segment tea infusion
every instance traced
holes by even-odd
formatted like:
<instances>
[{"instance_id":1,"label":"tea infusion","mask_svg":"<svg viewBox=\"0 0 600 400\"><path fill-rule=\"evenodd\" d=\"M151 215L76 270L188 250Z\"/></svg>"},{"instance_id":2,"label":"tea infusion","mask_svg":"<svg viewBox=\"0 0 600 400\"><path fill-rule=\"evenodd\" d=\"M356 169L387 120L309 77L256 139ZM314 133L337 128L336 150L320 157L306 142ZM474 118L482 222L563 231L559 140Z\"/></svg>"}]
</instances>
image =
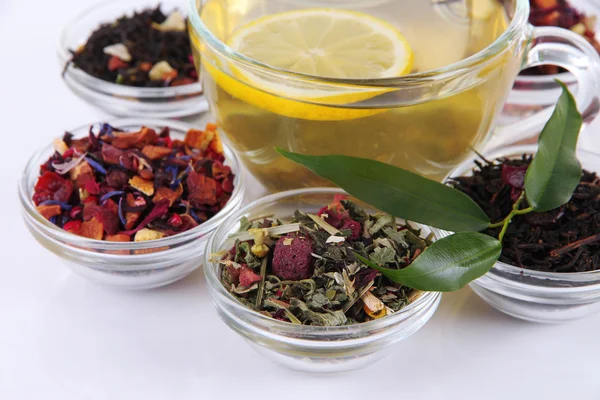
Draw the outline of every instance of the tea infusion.
<instances>
[{"instance_id":1,"label":"tea infusion","mask_svg":"<svg viewBox=\"0 0 600 400\"><path fill-rule=\"evenodd\" d=\"M501 54L478 73L478 81L463 86L466 90L445 97L429 92L418 102L385 101L390 89L356 90L345 84L319 98L314 84L306 85L249 72L244 66L222 59L192 34L196 62L203 58L201 73L206 94L221 128L248 168L270 189L279 190L296 187L328 185L323 179L277 155L274 146L305 154L342 154L374 159L413 171L439 181L473 149L477 149L488 136L493 117L502 105L519 66L506 54ZM345 78L375 78L367 71L388 68L391 77L437 69L459 61L476 53L489 45L505 31L509 21L504 7L494 0L440 3L427 0L403 0L382 2L354 11L331 9L290 10L288 2L265 0L207 0L201 10L201 19L220 40L252 58L283 69L311 75ZM368 33L382 36L371 47L361 50L360 45ZM304 48L309 59L287 60L285 54L297 54ZM407 52L395 60L383 60L380 55L392 54L399 49ZM356 102L366 100L378 106L352 107ZM355 45L358 54L346 57ZM343 57L336 57L338 51L346 52Z\"/></svg>"}]
</instances>

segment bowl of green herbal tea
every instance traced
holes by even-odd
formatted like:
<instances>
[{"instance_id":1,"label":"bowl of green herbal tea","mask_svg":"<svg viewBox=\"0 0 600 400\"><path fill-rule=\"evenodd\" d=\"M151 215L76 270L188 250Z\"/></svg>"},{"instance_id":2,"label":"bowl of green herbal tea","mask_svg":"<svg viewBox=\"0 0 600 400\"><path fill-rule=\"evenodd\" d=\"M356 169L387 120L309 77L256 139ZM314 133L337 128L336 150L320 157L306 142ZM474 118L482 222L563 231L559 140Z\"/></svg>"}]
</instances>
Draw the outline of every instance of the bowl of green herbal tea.
<instances>
[{"instance_id":1,"label":"bowl of green herbal tea","mask_svg":"<svg viewBox=\"0 0 600 400\"><path fill-rule=\"evenodd\" d=\"M212 236L207 246L204 269L216 309L225 323L249 341L256 350L270 359L292 369L315 372L345 371L363 367L385 356L389 346L408 337L422 327L434 313L441 298L440 292L424 292L392 281L371 265L385 266L399 270L412 263L436 238L427 226L408 223L381 212L335 188L310 188L283 192L265 197L245 207L227 219Z\"/></svg>"},{"instance_id":2,"label":"bowl of green herbal tea","mask_svg":"<svg viewBox=\"0 0 600 400\"><path fill-rule=\"evenodd\" d=\"M187 18L182 10L185 6L184 1L168 0L162 2L129 0L108 0L95 5L82 13L65 25L60 37L58 55L65 83L77 95L89 103L114 115L161 118L182 117L207 111L207 104L202 96L202 90L193 60L190 42L187 32Z\"/></svg>"},{"instance_id":3,"label":"bowl of green herbal tea","mask_svg":"<svg viewBox=\"0 0 600 400\"><path fill-rule=\"evenodd\" d=\"M486 275L470 283L471 288L485 301L493 307L511 316L535 322L559 323L600 312L600 178L597 174L600 169L600 155L579 149L576 154L582 166L581 178L568 202L558 207L538 212L518 213L531 207L522 195L526 173L537 150L537 145L516 146L485 154L478 160L461 165L452 173L449 184L468 195L482 208L492 221L500 221L517 210L504 232L502 252L498 262ZM497 238L501 232L502 227L493 225L483 232ZM447 231L439 234L445 236Z\"/></svg>"}]
</instances>

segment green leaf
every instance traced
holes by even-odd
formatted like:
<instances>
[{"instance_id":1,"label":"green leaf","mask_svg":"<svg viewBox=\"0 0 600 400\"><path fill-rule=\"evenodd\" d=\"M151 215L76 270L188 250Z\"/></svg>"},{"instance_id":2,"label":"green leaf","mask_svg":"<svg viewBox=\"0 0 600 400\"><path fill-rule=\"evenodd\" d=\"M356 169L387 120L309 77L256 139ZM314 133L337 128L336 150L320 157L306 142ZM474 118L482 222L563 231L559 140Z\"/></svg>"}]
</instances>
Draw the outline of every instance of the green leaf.
<instances>
[{"instance_id":1,"label":"green leaf","mask_svg":"<svg viewBox=\"0 0 600 400\"><path fill-rule=\"evenodd\" d=\"M527 170L525 178L525 192L528 203L536 211L547 211L559 207L569 201L581 178L582 168L576 156L576 147L579 133L582 123L582 117L577 108L575 100L563 82L556 81L562 86L563 90L552 115L546 124L539 137L538 144L538 151Z\"/></svg>"},{"instance_id":2,"label":"green leaf","mask_svg":"<svg viewBox=\"0 0 600 400\"><path fill-rule=\"evenodd\" d=\"M502 249L500 241L490 236L476 232L463 232L454 234L436 241L421 254L407 267L399 270L380 267L362 256L355 254L366 265L379 271L393 281L415 289L427 291L440 291L444 292L457 290L473 280L483 275L492 268L499 257Z\"/></svg>"},{"instance_id":3,"label":"green leaf","mask_svg":"<svg viewBox=\"0 0 600 400\"><path fill-rule=\"evenodd\" d=\"M384 248L376 248L374 252L369 255L370 261L378 265L379 266L383 266L388 263L392 263L395 262L396 252L390 248L386 247Z\"/></svg>"},{"instance_id":4,"label":"green leaf","mask_svg":"<svg viewBox=\"0 0 600 400\"><path fill-rule=\"evenodd\" d=\"M448 186L394 166L372 160L338 155L316 156L304 155L276 149L282 155L310 169L317 174L339 186L355 197L389 214L417 222L456 232L465 231L479 231L487 228L490 222L484 211L469 197L463 193Z\"/></svg>"}]
</instances>

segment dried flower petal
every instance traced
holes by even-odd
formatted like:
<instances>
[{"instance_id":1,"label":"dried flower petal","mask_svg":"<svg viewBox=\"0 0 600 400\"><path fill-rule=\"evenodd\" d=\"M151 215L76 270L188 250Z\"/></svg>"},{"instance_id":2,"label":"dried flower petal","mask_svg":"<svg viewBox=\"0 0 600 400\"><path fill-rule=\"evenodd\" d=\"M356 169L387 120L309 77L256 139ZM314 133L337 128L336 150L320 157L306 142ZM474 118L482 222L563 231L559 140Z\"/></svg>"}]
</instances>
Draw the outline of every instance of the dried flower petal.
<instances>
[{"instance_id":1,"label":"dried flower petal","mask_svg":"<svg viewBox=\"0 0 600 400\"><path fill-rule=\"evenodd\" d=\"M160 239L164 237L165 235L161 232L154 230L153 230L146 228L142 228L144 229L139 230L135 235L134 241L138 242L140 241L144 241Z\"/></svg>"},{"instance_id":2,"label":"dried flower petal","mask_svg":"<svg viewBox=\"0 0 600 400\"><path fill-rule=\"evenodd\" d=\"M52 166L56 171L58 173L62 175L66 174L68 172L82 162L87 154L83 154L77 158L72 159L71 161L58 164L53 162Z\"/></svg>"},{"instance_id":3,"label":"dried flower petal","mask_svg":"<svg viewBox=\"0 0 600 400\"><path fill-rule=\"evenodd\" d=\"M129 62L133 59L129 51L125 45L121 43L110 45L103 48L103 52L106 54L117 57L119 59L126 62Z\"/></svg>"}]
</instances>

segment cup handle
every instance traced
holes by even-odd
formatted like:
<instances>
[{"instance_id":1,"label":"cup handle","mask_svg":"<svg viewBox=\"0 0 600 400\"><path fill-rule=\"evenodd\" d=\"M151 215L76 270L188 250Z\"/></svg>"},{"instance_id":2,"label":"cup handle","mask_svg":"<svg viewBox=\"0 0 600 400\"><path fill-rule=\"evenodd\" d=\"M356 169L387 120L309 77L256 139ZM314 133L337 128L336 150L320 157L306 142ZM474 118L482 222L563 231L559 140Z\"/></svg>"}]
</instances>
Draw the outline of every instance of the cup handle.
<instances>
[{"instance_id":1,"label":"cup handle","mask_svg":"<svg viewBox=\"0 0 600 400\"><path fill-rule=\"evenodd\" d=\"M534 27L531 39L535 44L529 49L522 69L543 65L557 65L571 72L575 79L564 83L572 85L569 89L573 91L573 83L578 85L574 95L579 111L587 117L586 122L594 118L597 111L597 95L600 91L600 58L597 52L589 42L578 34L569 30L555 27ZM550 107L533 115L505 125L497 126L491 141L489 148L495 148L522 140L524 135L531 135L539 132L550 117L554 107Z\"/></svg>"}]
</instances>

